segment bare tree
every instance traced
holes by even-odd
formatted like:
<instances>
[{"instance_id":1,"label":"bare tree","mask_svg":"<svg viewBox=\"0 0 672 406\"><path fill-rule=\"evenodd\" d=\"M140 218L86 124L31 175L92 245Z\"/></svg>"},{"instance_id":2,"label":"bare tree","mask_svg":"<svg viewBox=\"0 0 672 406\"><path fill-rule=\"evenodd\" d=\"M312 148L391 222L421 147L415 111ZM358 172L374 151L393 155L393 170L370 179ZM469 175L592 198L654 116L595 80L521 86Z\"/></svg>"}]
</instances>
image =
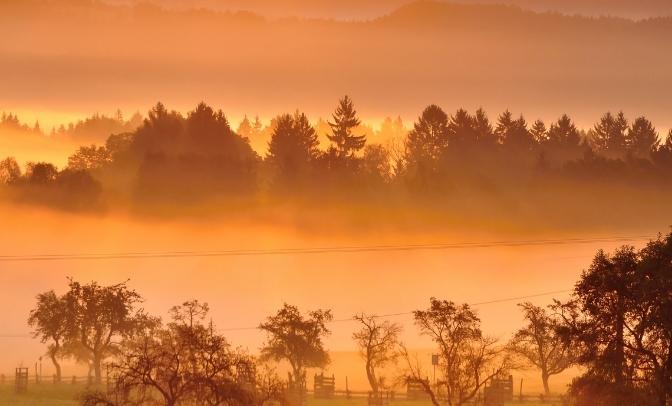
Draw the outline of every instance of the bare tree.
<instances>
[{"instance_id":1,"label":"bare tree","mask_svg":"<svg viewBox=\"0 0 672 406\"><path fill-rule=\"evenodd\" d=\"M294 383L301 387L305 386L306 374L306 368L313 367L325 367L329 362L329 355L325 348L322 338L330 333L325 324L333 319L330 310L320 310L308 312L307 317L301 314L297 307L285 304L283 308L278 311L276 315L270 316L265 323L260 324L260 328L267 332L267 341L261 351L261 360L287 360L292 368L291 377Z\"/></svg>"},{"instance_id":2,"label":"bare tree","mask_svg":"<svg viewBox=\"0 0 672 406\"><path fill-rule=\"evenodd\" d=\"M534 366L540 370L544 389L546 395L550 395L549 378L562 372L571 366L574 360L571 349L557 333L560 322L543 308L527 302L519 305L525 317L526 325L517 331L508 347L516 354L524 358L526 362Z\"/></svg>"},{"instance_id":3,"label":"bare tree","mask_svg":"<svg viewBox=\"0 0 672 406\"><path fill-rule=\"evenodd\" d=\"M429 336L438 346L440 361L439 365L442 378L434 387L423 381L419 365L414 368L410 367L412 363L408 361L410 377L423 383L435 406L439 406L437 391L444 392L448 406L460 406L472 401L487 381L505 372L511 365L510 359L502 347L497 346L497 340L483 335L480 326L480 320L467 303L459 306L452 302L431 298L430 309L414 311L415 321L423 335Z\"/></svg>"},{"instance_id":4,"label":"bare tree","mask_svg":"<svg viewBox=\"0 0 672 406\"><path fill-rule=\"evenodd\" d=\"M353 334L353 338L357 344L361 356L365 361L366 374L373 393L377 394L383 381L381 377L376 375L376 370L383 367L390 362L395 362L399 354L395 351L399 342L398 337L401 331L401 325L387 321L380 322L377 317L370 315L363 314L354 315L354 319L361 324L361 328Z\"/></svg>"},{"instance_id":5,"label":"bare tree","mask_svg":"<svg viewBox=\"0 0 672 406\"><path fill-rule=\"evenodd\" d=\"M33 336L40 339L44 343L49 342L47 353L51 360L56 371L56 381L60 383L62 374L60 364L57 359L65 355L63 350L64 344L67 334L67 322L68 314L66 302L62 297L57 296L54 290L37 295L37 306L30 312L28 323L33 329Z\"/></svg>"},{"instance_id":6,"label":"bare tree","mask_svg":"<svg viewBox=\"0 0 672 406\"><path fill-rule=\"evenodd\" d=\"M114 391L100 403L101 394L92 394L88 397L92 405L99 404L104 405L106 400L120 405L161 403L167 406L182 404L195 404L213 406L225 405L230 406L254 405L257 401L256 378L256 368L253 358L240 350L232 348L225 338L216 332L211 322L208 326L202 320L207 316L207 305L193 300L171 309L172 321L165 326L151 326L135 336L125 341L119 360L110 366L115 379Z\"/></svg>"}]
</instances>

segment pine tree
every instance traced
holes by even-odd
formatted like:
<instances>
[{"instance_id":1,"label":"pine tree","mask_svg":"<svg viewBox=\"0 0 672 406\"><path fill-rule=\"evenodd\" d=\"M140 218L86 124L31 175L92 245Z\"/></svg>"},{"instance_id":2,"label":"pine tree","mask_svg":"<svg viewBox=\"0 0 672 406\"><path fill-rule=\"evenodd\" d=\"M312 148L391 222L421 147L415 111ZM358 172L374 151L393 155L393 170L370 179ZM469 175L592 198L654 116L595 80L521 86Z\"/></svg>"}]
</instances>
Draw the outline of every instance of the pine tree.
<instances>
[{"instance_id":1,"label":"pine tree","mask_svg":"<svg viewBox=\"0 0 672 406\"><path fill-rule=\"evenodd\" d=\"M252 126L249 119L248 118L246 114L243 119L240 123L237 130L237 134L248 139L251 138L252 132Z\"/></svg>"},{"instance_id":2,"label":"pine tree","mask_svg":"<svg viewBox=\"0 0 672 406\"><path fill-rule=\"evenodd\" d=\"M568 115L564 114L556 123L552 124L548 131L547 135L549 144L555 147L567 149L579 149L581 142L581 136L575 125L569 117Z\"/></svg>"},{"instance_id":3,"label":"pine tree","mask_svg":"<svg viewBox=\"0 0 672 406\"><path fill-rule=\"evenodd\" d=\"M525 150L530 149L533 143L533 140L528 130L526 121L522 115L517 120L513 120L511 112L506 110L499 118L497 127L495 131L499 139L499 142L505 147L518 150Z\"/></svg>"},{"instance_id":4,"label":"pine tree","mask_svg":"<svg viewBox=\"0 0 672 406\"><path fill-rule=\"evenodd\" d=\"M646 158L650 156L651 152L655 150L659 144L657 131L651 122L644 117L639 117L634 121L627 134L627 141L628 151L635 156Z\"/></svg>"},{"instance_id":5,"label":"pine tree","mask_svg":"<svg viewBox=\"0 0 672 406\"><path fill-rule=\"evenodd\" d=\"M329 122L332 132L328 137L330 141L334 144L338 158L343 159L352 158L354 154L362 149L366 143L366 135L357 136L353 134L352 130L361 124L358 117L352 101L347 95L339 101L339 105L332 116L334 122Z\"/></svg>"},{"instance_id":6,"label":"pine tree","mask_svg":"<svg viewBox=\"0 0 672 406\"><path fill-rule=\"evenodd\" d=\"M251 135L254 137L258 136L262 133L263 129L263 125L260 120L259 115L255 116L255 120L252 126L252 131Z\"/></svg>"},{"instance_id":7,"label":"pine tree","mask_svg":"<svg viewBox=\"0 0 672 406\"><path fill-rule=\"evenodd\" d=\"M628 123L622 111L617 116L613 116L610 112L606 112L591 132L592 144L596 151L613 156L622 156L626 151L627 147L626 132L628 128Z\"/></svg>"},{"instance_id":8,"label":"pine tree","mask_svg":"<svg viewBox=\"0 0 672 406\"><path fill-rule=\"evenodd\" d=\"M269 146L267 156L267 162L274 166L278 176L285 178L296 178L299 174L307 169L309 164L315 161L319 156L318 143L319 145L317 134L314 128L310 124L306 115L302 113L296 112L293 116L288 114L283 115L277 118L276 122L277 124L273 132Z\"/></svg>"},{"instance_id":9,"label":"pine tree","mask_svg":"<svg viewBox=\"0 0 672 406\"><path fill-rule=\"evenodd\" d=\"M412 167L420 168L421 172L433 171L441 157L445 152L447 148L449 139L448 118L447 114L439 107L435 105L430 105L423 112L408 135L406 143L405 161Z\"/></svg>"},{"instance_id":10,"label":"pine tree","mask_svg":"<svg viewBox=\"0 0 672 406\"><path fill-rule=\"evenodd\" d=\"M492 126L486 113L481 107L476 112L474 118L474 128L476 135L478 144L484 146L491 146L496 144L497 140L494 135Z\"/></svg>"},{"instance_id":11,"label":"pine tree","mask_svg":"<svg viewBox=\"0 0 672 406\"><path fill-rule=\"evenodd\" d=\"M538 119L533 124L532 128L530 129L530 133L537 144L542 145L548 141L548 135L546 126L543 121Z\"/></svg>"},{"instance_id":12,"label":"pine tree","mask_svg":"<svg viewBox=\"0 0 672 406\"><path fill-rule=\"evenodd\" d=\"M459 109L451 119L448 125L449 137L449 143L450 147L459 150L475 144L477 139L477 135L475 129L475 120L465 109Z\"/></svg>"},{"instance_id":13,"label":"pine tree","mask_svg":"<svg viewBox=\"0 0 672 406\"><path fill-rule=\"evenodd\" d=\"M503 142L507 135L509 131L513 128L514 122L513 117L511 112L508 109L499 116L497 125L493 133L497 136L499 144Z\"/></svg>"}]
</instances>

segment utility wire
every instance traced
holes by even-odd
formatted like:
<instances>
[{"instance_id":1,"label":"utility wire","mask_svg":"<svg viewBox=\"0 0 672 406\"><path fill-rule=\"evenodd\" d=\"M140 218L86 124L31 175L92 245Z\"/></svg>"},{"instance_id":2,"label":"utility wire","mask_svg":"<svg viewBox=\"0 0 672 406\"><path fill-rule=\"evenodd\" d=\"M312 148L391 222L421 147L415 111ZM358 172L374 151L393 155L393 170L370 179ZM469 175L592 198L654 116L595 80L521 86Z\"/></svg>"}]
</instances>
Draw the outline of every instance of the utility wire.
<instances>
[{"instance_id":1,"label":"utility wire","mask_svg":"<svg viewBox=\"0 0 672 406\"><path fill-rule=\"evenodd\" d=\"M514 240L504 241L412 244L386 245L338 246L328 247L298 248L256 249L246 249L203 251L179 251L145 252L91 253L16 255L0 255L0 262L64 261L81 260L143 259L180 258L210 257L249 256L296 255L309 255L339 253L390 252L419 251L503 247L540 246L619 242L632 242L655 238L650 235L641 235L637 236L621 236L586 238L547 239L531 240Z\"/></svg>"},{"instance_id":2,"label":"utility wire","mask_svg":"<svg viewBox=\"0 0 672 406\"><path fill-rule=\"evenodd\" d=\"M534 294L522 296L498 299L473 303L468 304L471 306L477 306L509 302L558 294L571 292L573 290L560 290ZM402 316L413 314L412 310L411 312L404 312L375 315L371 317L378 318L382 318ZM259 326L252 326L248 327L242 327L217 329L220 331L233 331L256 330L260 330ZM28 338L34 338L30 335L26 334L8 334L6 335L0 335L0 338L17 338L21 339ZM337 319L330 321L330 323L343 322L351 322L356 320L352 317L350 318Z\"/></svg>"},{"instance_id":3,"label":"utility wire","mask_svg":"<svg viewBox=\"0 0 672 406\"><path fill-rule=\"evenodd\" d=\"M493 304L502 303L547 296L557 294L572 292L572 290L560 290L547 292L515 297L491 300L482 302L470 303L469 306L477 306ZM415 312L412 311L408 312L404 312L375 315L370 316L374 318L384 318L411 315ZM219 329L222 331L232 331L255 330L260 328L256 326L254 327L247 327L231 328ZM353 316L349 318L331 320L330 323L357 321Z\"/></svg>"}]
</instances>

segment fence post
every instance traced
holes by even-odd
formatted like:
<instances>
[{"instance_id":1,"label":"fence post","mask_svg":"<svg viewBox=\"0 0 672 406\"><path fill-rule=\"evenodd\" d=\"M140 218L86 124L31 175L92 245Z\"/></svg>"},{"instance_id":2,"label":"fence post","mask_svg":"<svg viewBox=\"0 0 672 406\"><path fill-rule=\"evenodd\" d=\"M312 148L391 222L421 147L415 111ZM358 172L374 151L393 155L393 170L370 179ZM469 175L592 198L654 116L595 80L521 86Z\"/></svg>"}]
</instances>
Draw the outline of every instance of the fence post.
<instances>
[{"instance_id":1,"label":"fence post","mask_svg":"<svg viewBox=\"0 0 672 406\"><path fill-rule=\"evenodd\" d=\"M77 381L76 376L73 375L72 378L71 382L73 386L74 385L78 382Z\"/></svg>"}]
</instances>

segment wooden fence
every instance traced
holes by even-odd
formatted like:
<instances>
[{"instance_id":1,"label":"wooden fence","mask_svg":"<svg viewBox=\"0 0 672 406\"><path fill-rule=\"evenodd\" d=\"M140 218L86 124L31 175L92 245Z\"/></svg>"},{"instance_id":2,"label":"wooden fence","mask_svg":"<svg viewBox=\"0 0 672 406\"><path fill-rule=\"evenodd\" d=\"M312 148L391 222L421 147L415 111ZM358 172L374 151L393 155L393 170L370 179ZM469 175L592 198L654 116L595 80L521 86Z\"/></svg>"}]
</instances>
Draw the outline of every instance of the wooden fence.
<instances>
[{"instance_id":1,"label":"wooden fence","mask_svg":"<svg viewBox=\"0 0 672 406\"><path fill-rule=\"evenodd\" d=\"M428 397L421 389L419 383L410 383L403 391L394 391L390 390L380 391L377 397L372 395L372 391L352 390L347 387L347 382L345 389L337 389L335 376L329 377L317 375L314 383L321 383L314 389L305 389L305 396L317 398L344 399L367 399L370 406L381 406L388 405L397 401L426 401ZM16 391L30 391L30 388L36 385L78 385L82 386L95 385L95 378L91 376L62 376L61 383L57 382L55 376L40 376L33 374L26 374L25 368L22 372L17 370L14 375L0 374L0 385L12 385ZM565 398L557 395L547 396L540 394L516 394L507 404L539 403L558 406L566 404ZM101 385L109 386L111 382L107 376L103 376ZM484 400L480 397L473 405L482 405ZM510 393L508 386L506 391Z\"/></svg>"}]
</instances>

